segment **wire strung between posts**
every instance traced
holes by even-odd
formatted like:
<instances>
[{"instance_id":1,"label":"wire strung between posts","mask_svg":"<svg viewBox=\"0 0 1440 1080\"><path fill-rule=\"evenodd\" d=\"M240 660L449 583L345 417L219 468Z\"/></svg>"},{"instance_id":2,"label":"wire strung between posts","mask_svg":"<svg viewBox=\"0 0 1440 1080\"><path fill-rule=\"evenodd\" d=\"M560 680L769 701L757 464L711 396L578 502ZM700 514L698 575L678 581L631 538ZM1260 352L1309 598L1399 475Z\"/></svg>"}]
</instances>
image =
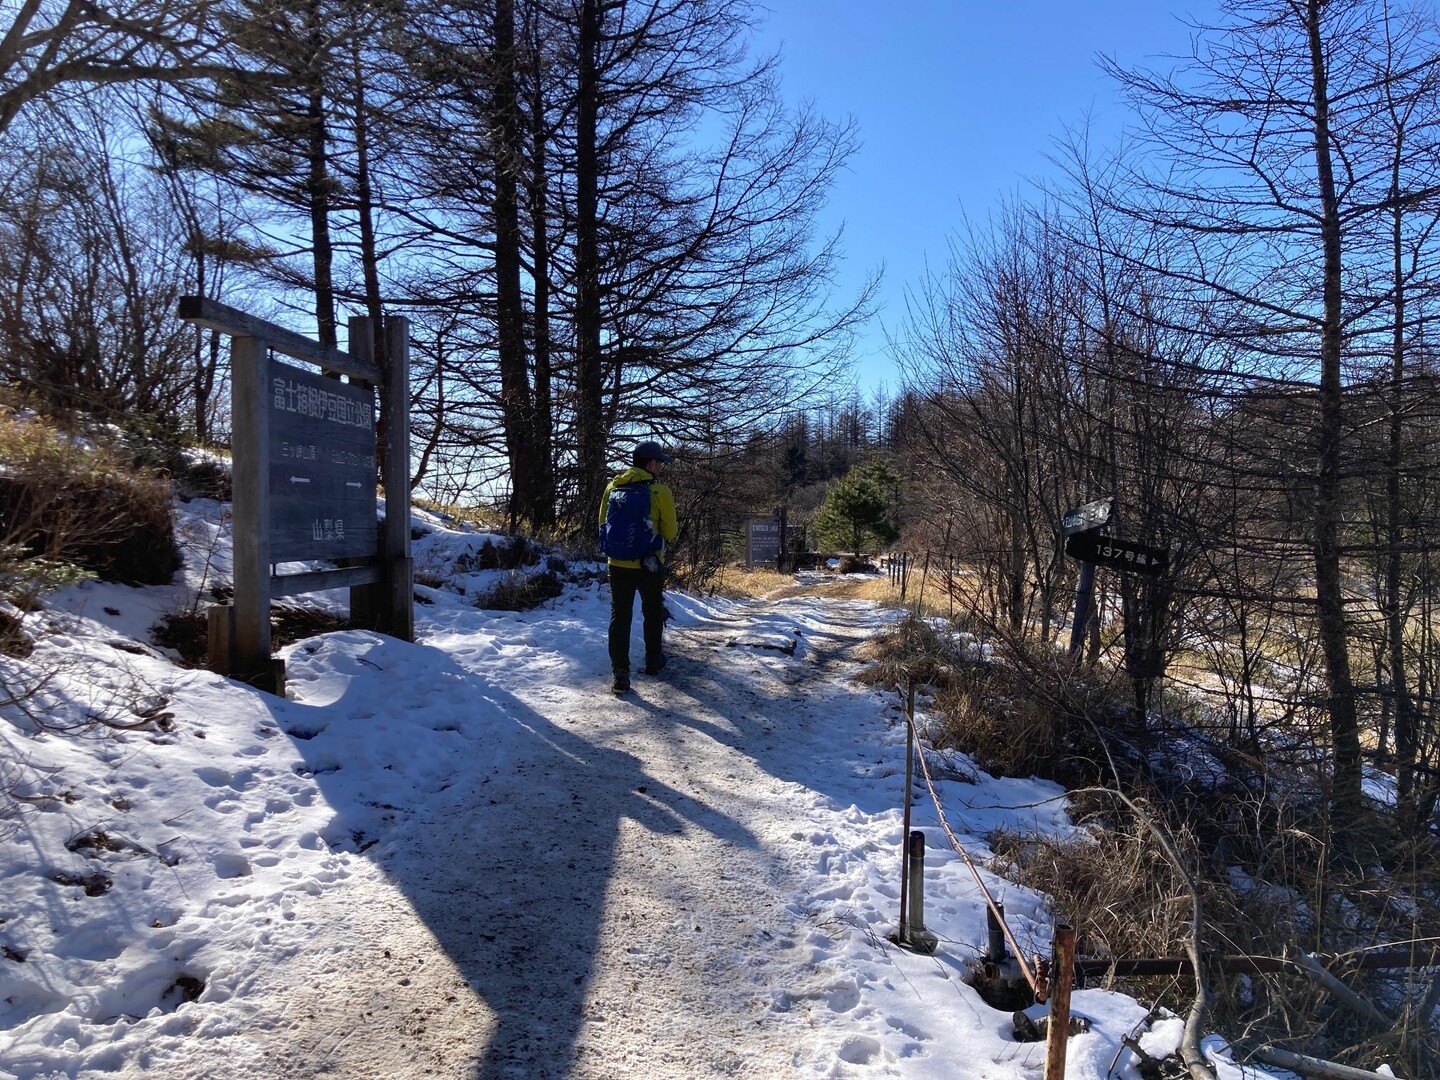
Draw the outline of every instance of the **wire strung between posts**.
<instances>
[{"instance_id":1,"label":"wire strung between posts","mask_svg":"<svg viewBox=\"0 0 1440 1080\"><path fill-rule=\"evenodd\" d=\"M1043 1001L1046 995L1036 975L1027 962L1006 921L1004 915L983 881L978 868L966 852L949 824L929 770L915 721L912 704L905 712L910 734L919 749L918 757L925 783L935 808L942 829L949 840L954 851L959 855L971 872L987 906L996 920L1017 961L1022 974L1038 1001Z\"/></svg>"}]
</instances>

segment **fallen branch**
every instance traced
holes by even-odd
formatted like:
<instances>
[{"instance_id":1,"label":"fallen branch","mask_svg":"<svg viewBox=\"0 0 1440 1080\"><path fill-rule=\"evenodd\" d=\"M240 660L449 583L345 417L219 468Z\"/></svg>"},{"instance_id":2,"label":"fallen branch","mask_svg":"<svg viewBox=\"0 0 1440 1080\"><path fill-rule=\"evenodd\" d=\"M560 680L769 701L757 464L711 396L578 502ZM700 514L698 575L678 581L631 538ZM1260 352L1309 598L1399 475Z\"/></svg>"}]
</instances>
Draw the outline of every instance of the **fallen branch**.
<instances>
[{"instance_id":1,"label":"fallen branch","mask_svg":"<svg viewBox=\"0 0 1440 1080\"><path fill-rule=\"evenodd\" d=\"M1298 954L1286 957L1313 982L1327 991L1343 1004L1359 1015L1387 1028L1394 1026L1394 1020L1369 1001L1354 991L1336 976L1321 965L1312 955Z\"/></svg>"},{"instance_id":2,"label":"fallen branch","mask_svg":"<svg viewBox=\"0 0 1440 1080\"><path fill-rule=\"evenodd\" d=\"M1250 1055L1256 1061L1289 1069L1306 1077L1317 1077L1323 1080L1383 1080L1387 1077L1392 1077L1393 1073L1379 1073L1302 1055L1266 1045Z\"/></svg>"}]
</instances>

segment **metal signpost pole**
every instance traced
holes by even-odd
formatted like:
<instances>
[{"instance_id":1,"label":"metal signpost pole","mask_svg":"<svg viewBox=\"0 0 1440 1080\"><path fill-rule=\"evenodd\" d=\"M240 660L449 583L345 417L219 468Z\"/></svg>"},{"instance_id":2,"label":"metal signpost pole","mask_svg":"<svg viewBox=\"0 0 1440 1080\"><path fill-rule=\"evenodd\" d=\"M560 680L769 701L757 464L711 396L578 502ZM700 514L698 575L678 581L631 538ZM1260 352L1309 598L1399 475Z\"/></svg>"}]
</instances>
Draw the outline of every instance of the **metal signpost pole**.
<instances>
[{"instance_id":1,"label":"metal signpost pole","mask_svg":"<svg viewBox=\"0 0 1440 1080\"><path fill-rule=\"evenodd\" d=\"M1088 622L1093 595L1095 571L1095 564L1091 562L1082 562L1080 568L1075 610L1068 650L1068 654L1072 659L1078 655L1083 643L1085 627Z\"/></svg>"},{"instance_id":2,"label":"metal signpost pole","mask_svg":"<svg viewBox=\"0 0 1440 1080\"><path fill-rule=\"evenodd\" d=\"M1061 535L1067 538L1088 533L1095 534L1110 521L1114 503L1113 497L1105 497L1067 511L1061 520ZM1081 650L1093 600L1095 565L1093 561L1082 559L1077 586L1075 611L1068 651L1069 658L1074 659ZM1070 546L1067 539L1067 554Z\"/></svg>"}]
</instances>

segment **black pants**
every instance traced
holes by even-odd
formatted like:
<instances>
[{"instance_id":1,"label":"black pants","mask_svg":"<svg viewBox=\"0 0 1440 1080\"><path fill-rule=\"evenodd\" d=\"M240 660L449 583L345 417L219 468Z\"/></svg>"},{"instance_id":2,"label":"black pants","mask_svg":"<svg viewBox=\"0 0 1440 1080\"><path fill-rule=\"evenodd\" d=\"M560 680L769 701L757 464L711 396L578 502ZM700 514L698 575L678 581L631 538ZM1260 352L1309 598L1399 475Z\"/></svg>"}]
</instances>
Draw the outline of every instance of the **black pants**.
<instances>
[{"instance_id":1,"label":"black pants","mask_svg":"<svg viewBox=\"0 0 1440 1080\"><path fill-rule=\"evenodd\" d=\"M657 663L663 654L662 641L664 617L663 588L664 574L611 565L609 569L611 604L608 643L613 672L630 672L630 641L635 595L639 593L641 601L646 663Z\"/></svg>"}]
</instances>

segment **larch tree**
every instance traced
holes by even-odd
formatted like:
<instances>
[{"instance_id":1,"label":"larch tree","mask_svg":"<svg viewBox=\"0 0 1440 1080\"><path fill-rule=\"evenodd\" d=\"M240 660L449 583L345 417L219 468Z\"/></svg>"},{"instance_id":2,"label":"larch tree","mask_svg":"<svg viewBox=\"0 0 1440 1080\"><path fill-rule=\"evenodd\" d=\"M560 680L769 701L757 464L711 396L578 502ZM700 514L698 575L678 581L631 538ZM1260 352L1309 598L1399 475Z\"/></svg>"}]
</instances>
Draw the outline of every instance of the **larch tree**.
<instances>
[{"instance_id":1,"label":"larch tree","mask_svg":"<svg viewBox=\"0 0 1440 1080\"><path fill-rule=\"evenodd\" d=\"M1361 751L1342 555L1350 414L1347 374L1387 328L1365 283L1378 270L1372 241L1395 209L1433 196L1427 188L1395 188L1391 156L1377 152L1363 133L1383 115L1391 97L1426 93L1433 55L1409 66L1385 46L1384 0L1226 0L1217 25L1198 27L1193 53L1180 71L1169 74L1104 65L1130 96L1143 124L1140 140L1152 164L1115 189L1113 207L1188 246L1188 260L1157 268L1171 279L1211 290L1215 299L1203 331L1234 346L1253 375L1288 381L1294 392L1313 402L1307 453L1313 483L1307 524L1314 569L1316 627L1323 652L1335 806L1343 812L1360 806Z\"/></svg>"}]
</instances>

